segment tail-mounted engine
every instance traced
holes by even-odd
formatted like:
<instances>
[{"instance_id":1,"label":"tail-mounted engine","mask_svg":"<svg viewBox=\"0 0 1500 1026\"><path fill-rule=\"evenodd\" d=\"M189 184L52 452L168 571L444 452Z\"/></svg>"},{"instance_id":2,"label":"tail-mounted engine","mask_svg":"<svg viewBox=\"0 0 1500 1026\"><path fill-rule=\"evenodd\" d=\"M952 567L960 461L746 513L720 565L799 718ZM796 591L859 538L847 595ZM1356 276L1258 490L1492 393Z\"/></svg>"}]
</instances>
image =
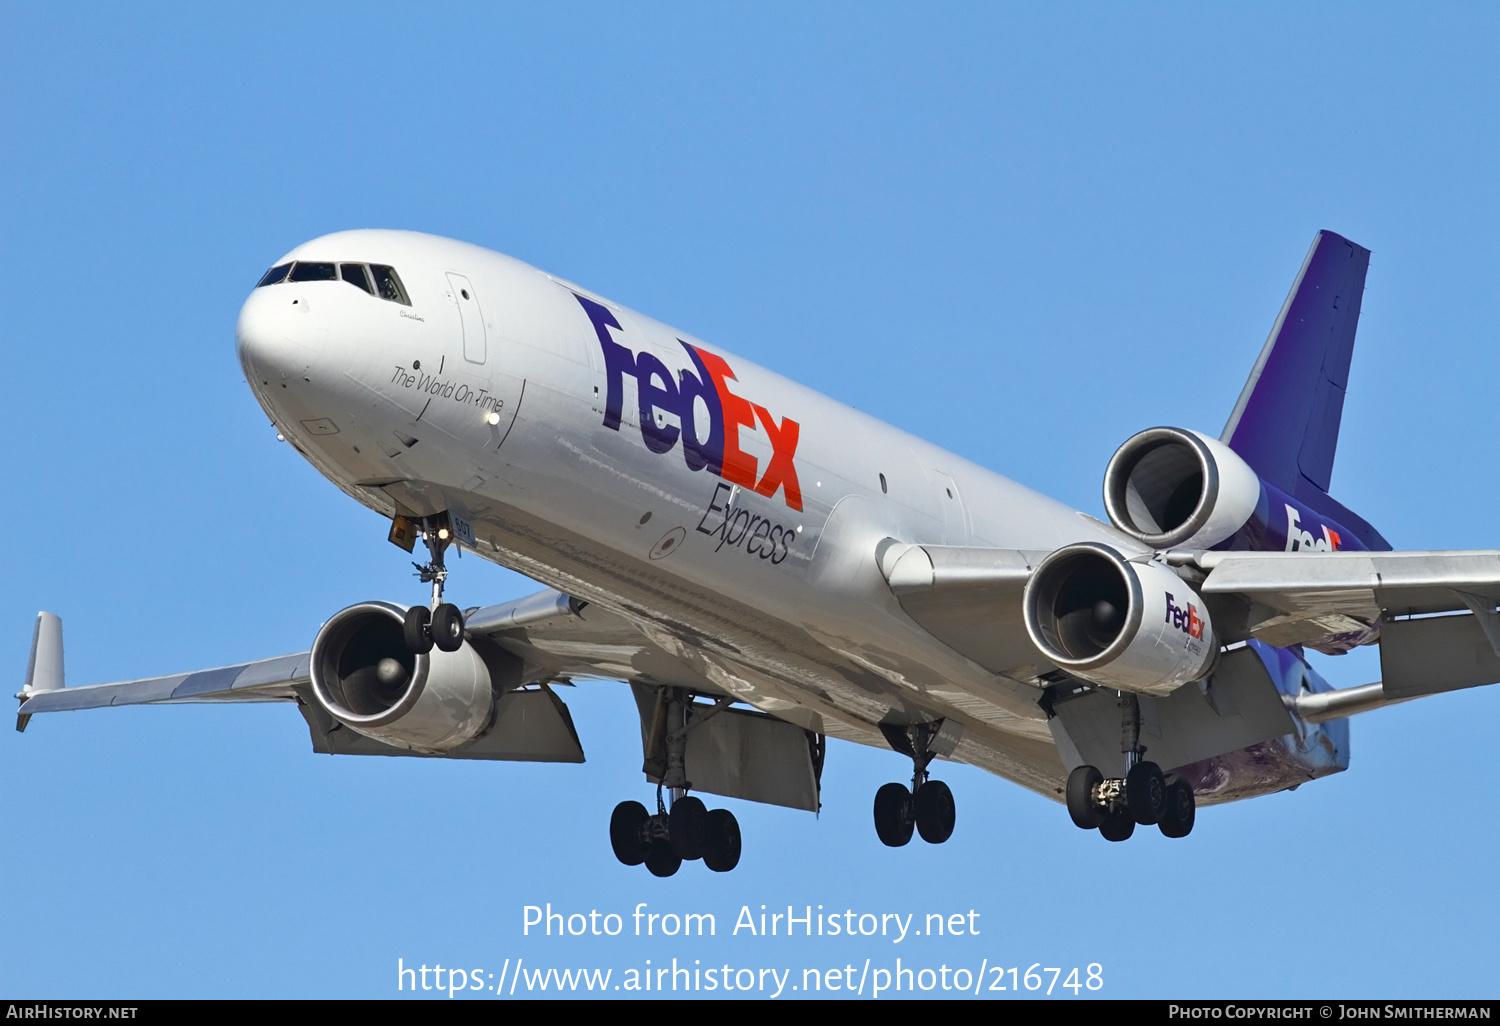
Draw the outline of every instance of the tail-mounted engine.
<instances>
[{"instance_id":1,"label":"tail-mounted engine","mask_svg":"<svg viewBox=\"0 0 1500 1026\"><path fill-rule=\"evenodd\" d=\"M434 754L448 752L484 734L492 722L495 704L491 670L484 659L467 640L453 653L435 649L423 654L412 654L403 637L404 607L379 600L353 605L334 615L319 631L311 652L311 678L315 700L335 719L359 733L391 745Z\"/></svg>"},{"instance_id":2,"label":"tail-mounted engine","mask_svg":"<svg viewBox=\"0 0 1500 1026\"><path fill-rule=\"evenodd\" d=\"M1160 562L1131 563L1110 547L1095 543L1081 543L1063 547L1045 558L1030 577L1023 598L1025 625L1034 644L1057 666L1078 677L1101 686L1154 695L1166 695L1183 684L1207 676L1218 650L1209 616L1199 595Z\"/></svg>"},{"instance_id":3,"label":"tail-mounted engine","mask_svg":"<svg viewBox=\"0 0 1500 1026\"><path fill-rule=\"evenodd\" d=\"M1262 483L1256 474L1229 446L1200 433L1174 428L1159 427L1140 432L1125 442L1112 457L1105 474L1104 501L1110 521L1121 530L1153 548L1189 547L1208 548L1234 535L1253 518L1262 499Z\"/></svg>"}]
</instances>

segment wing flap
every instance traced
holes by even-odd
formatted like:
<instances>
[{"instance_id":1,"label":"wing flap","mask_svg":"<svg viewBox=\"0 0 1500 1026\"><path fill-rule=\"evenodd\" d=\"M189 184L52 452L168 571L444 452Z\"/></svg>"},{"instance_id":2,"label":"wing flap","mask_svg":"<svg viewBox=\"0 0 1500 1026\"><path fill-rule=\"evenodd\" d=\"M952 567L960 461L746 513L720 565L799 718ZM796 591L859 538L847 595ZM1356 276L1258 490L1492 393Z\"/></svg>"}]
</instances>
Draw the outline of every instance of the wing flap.
<instances>
[{"instance_id":1,"label":"wing flap","mask_svg":"<svg viewBox=\"0 0 1500 1026\"><path fill-rule=\"evenodd\" d=\"M568 709L548 688L512 691L496 699L495 723L488 732L467 745L441 755L432 755L383 743L341 725L311 699L302 702L298 707L309 727L314 751L323 754L396 756L477 760L580 763L585 761L582 747Z\"/></svg>"},{"instance_id":2,"label":"wing flap","mask_svg":"<svg viewBox=\"0 0 1500 1026\"><path fill-rule=\"evenodd\" d=\"M1477 617L1471 614L1390 621L1382 626L1380 648L1383 694L1389 700L1406 699L1500 682L1500 658Z\"/></svg>"}]
</instances>

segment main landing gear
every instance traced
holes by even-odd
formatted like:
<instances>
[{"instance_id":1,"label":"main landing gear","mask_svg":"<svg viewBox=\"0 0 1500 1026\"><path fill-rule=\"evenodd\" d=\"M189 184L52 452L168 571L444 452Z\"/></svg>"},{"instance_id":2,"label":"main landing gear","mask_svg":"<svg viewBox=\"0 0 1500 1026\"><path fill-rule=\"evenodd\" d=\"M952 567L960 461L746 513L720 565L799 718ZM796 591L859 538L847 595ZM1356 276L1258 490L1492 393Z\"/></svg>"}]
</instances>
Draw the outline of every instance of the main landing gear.
<instances>
[{"instance_id":1,"label":"main landing gear","mask_svg":"<svg viewBox=\"0 0 1500 1026\"><path fill-rule=\"evenodd\" d=\"M628 801L617 804L611 817L609 832L612 849L620 862L629 866L644 864L655 877L673 876L685 861L701 859L707 868L716 872L728 872L737 866L741 853L741 836L736 817L727 809L709 810L698 797L690 795L675 797L669 812L658 785L657 811L653 816L640 802Z\"/></svg>"},{"instance_id":2,"label":"main landing gear","mask_svg":"<svg viewBox=\"0 0 1500 1026\"><path fill-rule=\"evenodd\" d=\"M415 564L420 581L432 584L431 607L415 606L408 609L404 619L403 634L408 649L415 654L425 654L435 647L444 652L457 651L462 645L464 637L464 620L462 612L454 605L443 601L443 589L448 573L444 563L444 552L451 540L451 531L446 522L446 515L434 518L422 518L421 536L429 551L430 558L427 564Z\"/></svg>"},{"instance_id":3,"label":"main landing gear","mask_svg":"<svg viewBox=\"0 0 1500 1026\"><path fill-rule=\"evenodd\" d=\"M935 754L930 749L930 743L941 725L941 721L934 724L921 724L909 727L882 725L881 729L893 749L912 758L914 769L911 788L899 782L889 783L878 789L874 801L874 818L877 835L886 846L902 847L909 842L915 829L925 841L936 844L945 842L952 835L956 820L956 805L951 791L944 782L928 779L927 768Z\"/></svg>"},{"instance_id":4,"label":"main landing gear","mask_svg":"<svg viewBox=\"0 0 1500 1026\"><path fill-rule=\"evenodd\" d=\"M724 873L736 868L741 856L741 836L736 817L726 809L709 810L700 798L687 793L691 786L686 776L685 753L687 734L694 727L730 704L730 699L722 699L705 714L695 717L691 694L680 688L661 688L651 738L647 743L648 766L657 751L665 751L656 796L657 813L652 814L638 801L621 802L613 811L609 831L611 846L619 862L631 866L643 864L656 877L669 877L676 873L684 861L702 860L707 869ZM664 790L671 794L670 811L664 799Z\"/></svg>"},{"instance_id":5,"label":"main landing gear","mask_svg":"<svg viewBox=\"0 0 1500 1026\"><path fill-rule=\"evenodd\" d=\"M1122 715L1122 751L1126 754L1127 770L1125 777L1106 779L1096 767L1089 765L1079 766L1070 773L1066 789L1066 804L1073 823L1083 829L1097 829L1108 841L1123 841L1132 836L1136 825L1157 825L1164 835L1171 838L1185 837L1191 832L1195 818L1195 798L1191 784L1179 775L1164 776L1157 764L1143 760L1145 748L1139 744L1139 705L1135 695L1121 691L1119 702Z\"/></svg>"}]
</instances>

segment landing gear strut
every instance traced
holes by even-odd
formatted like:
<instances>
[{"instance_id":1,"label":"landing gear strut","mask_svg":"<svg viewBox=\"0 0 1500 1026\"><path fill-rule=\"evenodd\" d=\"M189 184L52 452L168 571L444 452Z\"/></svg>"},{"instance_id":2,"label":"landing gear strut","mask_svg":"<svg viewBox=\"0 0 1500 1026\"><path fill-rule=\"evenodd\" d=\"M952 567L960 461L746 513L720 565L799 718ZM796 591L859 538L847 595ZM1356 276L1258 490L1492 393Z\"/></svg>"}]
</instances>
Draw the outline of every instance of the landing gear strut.
<instances>
[{"instance_id":1,"label":"landing gear strut","mask_svg":"<svg viewBox=\"0 0 1500 1026\"><path fill-rule=\"evenodd\" d=\"M908 844L914 830L929 843L943 843L952 835L956 820L956 805L951 791L944 782L929 779L927 767L935 755L930 746L941 725L939 721L932 724L920 724L909 727L882 725L881 729L892 748L912 758L914 771L910 790L903 783L889 783L878 789L874 802L874 818L877 835L886 846L897 847Z\"/></svg>"},{"instance_id":2,"label":"landing gear strut","mask_svg":"<svg viewBox=\"0 0 1500 1026\"><path fill-rule=\"evenodd\" d=\"M448 573L444 560L444 553L451 540L451 531L446 522L446 515L422 519L421 536L429 551L430 558L427 564L413 564L421 581L432 585L430 607L414 606L408 609L403 622L404 641L413 654L424 654L431 651L434 646L445 652L457 651L462 645L464 636L464 621L462 613L454 604L443 602L443 589Z\"/></svg>"},{"instance_id":3,"label":"landing gear strut","mask_svg":"<svg viewBox=\"0 0 1500 1026\"><path fill-rule=\"evenodd\" d=\"M1124 778L1106 779L1096 767L1088 765L1076 767L1069 775L1066 791L1066 804L1073 823L1083 829L1097 829L1109 841L1124 841L1133 834L1135 826L1156 824L1166 837L1184 837L1191 831L1195 816L1195 799L1191 784L1179 775L1164 776L1157 764L1144 760L1145 748L1139 742L1140 715L1138 697L1131 693L1119 692L1119 703L1122 719L1122 751L1125 755L1127 769Z\"/></svg>"},{"instance_id":4,"label":"landing gear strut","mask_svg":"<svg viewBox=\"0 0 1500 1026\"><path fill-rule=\"evenodd\" d=\"M609 829L611 845L618 860L625 865L645 865L654 876L667 877L676 873L684 861L702 860L707 869L726 873L737 866L741 853L741 836L736 818L726 809L708 810L702 800L688 793L691 785L686 775L685 754L687 732L730 703L730 699L722 699L706 713L694 716L692 695L682 689L664 688L659 693L657 722L664 730L665 768L657 787L655 815L637 801L621 802L613 811ZM664 793L671 796L670 810L664 798Z\"/></svg>"}]
</instances>

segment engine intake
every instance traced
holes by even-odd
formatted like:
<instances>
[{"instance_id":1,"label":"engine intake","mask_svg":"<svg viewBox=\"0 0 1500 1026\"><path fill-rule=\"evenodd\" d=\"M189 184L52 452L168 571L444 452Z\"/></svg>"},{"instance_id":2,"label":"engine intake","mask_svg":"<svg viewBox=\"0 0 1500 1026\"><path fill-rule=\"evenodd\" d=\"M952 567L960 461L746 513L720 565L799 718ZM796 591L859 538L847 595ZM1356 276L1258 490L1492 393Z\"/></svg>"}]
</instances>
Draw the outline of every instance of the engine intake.
<instances>
[{"instance_id":1,"label":"engine intake","mask_svg":"<svg viewBox=\"0 0 1500 1026\"><path fill-rule=\"evenodd\" d=\"M353 605L335 614L319 631L311 652L311 678L315 699L332 717L355 731L388 744L428 753L445 753L484 734L490 726L494 708L493 677L485 661L467 640L457 651L414 654L406 647L402 629L405 607L379 600Z\"/></svg>"},{"instance_id":2,"label":"engine intake","mask_svg":"<svg viewBox=\"0 0 1500 1026\"><path fill-rule=\"evenodd\" d=\"M1160 563L1139 564L1127 561L1116 550L1098 543L1079 543L1056 550L1039 564L1027 584L1023 600L1026 628L1034 644L1057 666L1085 680L1102 686L1155 695L1166 695L1185 683L1202 678L1211 670L1217 651L1210 619L1200 597L1176 575Z\"/></svg>"},{"instance_id":3,"label":"engine intake","mask_svg":"<svg viewBox=\"0 0 1500 1026\"><path fill-rule=\"evenodd\" d=\"M1253 470L1228 446L1205 435L1176 428L1160 427L1142 431L1125 442L1111 458L1104 477L1104 501L1109 518L1116 527L1153 548L1167 548L1191 543L1193 547L1208 548L1230 537L1254 517L1262 495L1262 483Z\"/></svg>"}]
</instances>

